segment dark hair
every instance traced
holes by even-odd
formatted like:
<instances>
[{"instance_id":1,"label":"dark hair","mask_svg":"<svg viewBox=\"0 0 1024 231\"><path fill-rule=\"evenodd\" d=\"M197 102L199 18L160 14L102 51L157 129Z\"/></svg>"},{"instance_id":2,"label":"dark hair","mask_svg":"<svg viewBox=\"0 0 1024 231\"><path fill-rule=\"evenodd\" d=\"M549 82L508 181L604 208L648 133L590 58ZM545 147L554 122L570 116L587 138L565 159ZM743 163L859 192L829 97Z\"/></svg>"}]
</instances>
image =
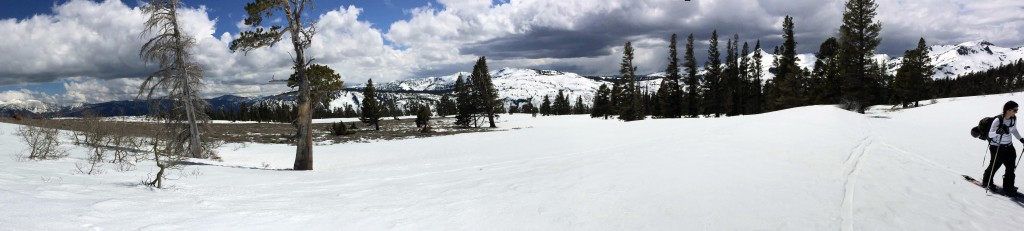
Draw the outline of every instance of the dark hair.
<instances>
[{"instance_id":1,"label":"dark hair","mask_svg":"<svg viewBox=\"0 0 1024 231\"><path fill-rule=\"evenodd\" d=\"M1002 111L1004 114L1008 111L1015 108L1018 108L1018 104L1016 102L1012 101L1008 101L1008 102L1004 104L1003 111Z\"/></svg>"}]
</instances>

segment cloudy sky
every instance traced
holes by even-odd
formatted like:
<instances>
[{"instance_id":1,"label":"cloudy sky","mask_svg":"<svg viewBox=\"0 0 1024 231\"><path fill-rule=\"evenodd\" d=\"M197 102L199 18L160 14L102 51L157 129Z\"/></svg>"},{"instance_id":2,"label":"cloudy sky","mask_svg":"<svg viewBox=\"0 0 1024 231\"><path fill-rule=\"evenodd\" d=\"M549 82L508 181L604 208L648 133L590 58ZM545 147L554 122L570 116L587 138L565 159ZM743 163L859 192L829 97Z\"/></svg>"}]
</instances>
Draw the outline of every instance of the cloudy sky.
<instances>
[{"instance_id":1,"label":"cloudy sky","mask_svg":"<svg viewBox=\"0 0 1024 231\"><path fill-rule=\"evenodd\" d=\"M669 36L676 32L683 38L692 33L698 41L696 54L707 54L706 41L716 29L722 42L736 34L742 42L761 41L764 48L781 44L781 24L783 16L794 15L799 53L811 53L826 38L834 36L839 25L845 0L414 0L315 0L314 10L307 17L316 20L317 33L308 52L317 63L330 66L341 74L347 85L362 83L371 78L378 82L441 75L470 70L477 56L487 56L490 68L513 67L562 70L587 75L611 75L617 72L623 44L631 40L636 50L635 62L643 74L664 70ZM133 98L140 82L154 67L139 61L138 50L148 37L140 35L145 17L138 8L140 0L66 0L44 1L1 0L5 7L0 8L0 103L31 99L60 104L90 103ZM931 44L950 44L983 39L1004 47L1024 46L1024 0L876 0L879 5L878 19L883 23L882 43L877 52L898 56L915 45L918 38L923 37ZM249 29L242 23L245 1L184 0L186 7L179 17L187 33L197 38L196 60L204 66L208 98L228 94L249 96L275 94L288 90L283 85L267 83L273 78L284 79L291 73L291 46L288 42L244 54L230 52L226 47L242 31Z\"/></svg>"}]
</instances>

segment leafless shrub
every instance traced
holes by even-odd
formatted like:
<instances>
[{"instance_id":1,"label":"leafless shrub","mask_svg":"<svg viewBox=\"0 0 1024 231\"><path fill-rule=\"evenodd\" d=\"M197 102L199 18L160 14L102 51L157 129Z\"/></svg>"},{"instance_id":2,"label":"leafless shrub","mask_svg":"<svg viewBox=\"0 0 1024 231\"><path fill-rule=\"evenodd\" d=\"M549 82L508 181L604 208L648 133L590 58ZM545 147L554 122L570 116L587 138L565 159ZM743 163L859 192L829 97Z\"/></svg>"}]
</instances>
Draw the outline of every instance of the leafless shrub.
<instances>
[{"instance_id":1,"label":"leafless shrub","mask_svg":"<svg viewBox=\"0 0 1024 231\"><path fill-rule=\"evenodd\" d=\"M146 146L145 142L142 138L133 136L126 135L123 133L113 132L108 139L108 147L113 150L113 155L109 163L115 164L115 170L122 172L126 171L130 171L135 168L135 164L142 160L146 159L144 155L143 147ZM128 128L127 123L122 122L115 122L113 126L119 131Z\"/></svg>"},{"instance_id":2,"label":"leafless shrub","mask_svg":"<svg viewBox=\"0 0 1024 231\"><path fill-rule=\"evenodd\" d=\"M247 148L248 147L248 143L244 143L238 143L232 146L232 151L237 151L241 149Z\"/></svg>"},{"instance_id":3,"label":"leafless shrub","mask_svg":"<svg viewBox=\"0 0 1024 231\"><path fill-rule=\"evenodd\" d=\"M144 184L158 188L163 188L163 182L167 177L167 171L174 169L181 169L180 163L187 158L183 155L185 151L184 147L179 143L163 137L158 137L150 140L149 145L155 161L159 169L154 177L146 179Z\"/></svg>"},{"instance_id":4,"label":"leafless shrub","mask_svg":"<svg viewBox=\"0 0 1024 231\"><path fill-rule=\"evenodd\" d=\"M108 145L112 136L108 130L103 127L103 123L96 117L88 114L81 119L88 125L81 130L74 133L75 139L78 145L84 146L91 151L86 163L76 163L76 167L79 173L91 175L96 174L100 174L103 172L97 169L101 167L108 151Z\"/></svg>"},{"instance_id":5,"label":"leafless shrub","mask_svg":"<svg viewBox=\"0 0 1024 231\"><path fill-rule=\"evenodd\" d=\"M30 126L21 126L15 131L15 135L19 137L22 141L26 143L29 155L25 158L33 160L46 160L63 158L67 156L67 150L61 147L60 136L59 130L55 128L50 128Z\"/></svg>"},{"instance_id":6,"label":"leafless shrub","mask_svg":"<svg viewBox=\"0 0 1024 231\"><path fill-rule=\"evenodd\" d=\"M202 143L202 147L203 157L207 159L216 160L220 161L221 159L218 154L217 149L218 149L224 145L226 143L223 141L207 141L209 142L204 142Z\"/></svg>"},{"instance_id":7,"label":"leafless shrub","mask_svg":"<svg viewBox=\"0 0 1024 231\"><path fill-rule=\"evenodd\" d=\"M102 174L106 171L101 170L102 164L102 160L97 158L97 157L92 155L84 162L79 162L75 163L77 173L82 174L91 175L95 175Z\"/></svg>"}]
</instances>

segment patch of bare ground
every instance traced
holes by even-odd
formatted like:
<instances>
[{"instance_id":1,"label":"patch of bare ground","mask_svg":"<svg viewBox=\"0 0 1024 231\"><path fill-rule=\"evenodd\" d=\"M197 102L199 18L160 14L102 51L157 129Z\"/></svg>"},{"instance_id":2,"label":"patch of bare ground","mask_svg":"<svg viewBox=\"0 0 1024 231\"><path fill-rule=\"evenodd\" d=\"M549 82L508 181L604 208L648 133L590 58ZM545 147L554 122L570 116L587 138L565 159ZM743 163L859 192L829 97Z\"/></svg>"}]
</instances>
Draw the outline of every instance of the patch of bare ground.
<instances>
[{"instance_id":1,"label":"patch of bare ground","mask_svg":"<svg viewBox=\"0 0 1024 231\"><path fill-rule=\"evenodd\" d=\"M330 123L322 123L314 124L314 142L323 143L368 142L378 140L397 140L491 131L498 131L491 128L462 128L454 125L454 118L450 117L446 118L435 117L429 122L432 131L427 133L421 132L422 128L416 127L414 119L407 119L395 120L390 118L381 120L381 131L375 131L372 125L355 122L345 122L346 127L351 127L352 123L356 124L356 129L348 129L351 134L340 136L332 135ZM203 139L210 139L227 143L239 143L244 142L293 144L292 138L295 132L294 125L286 123L233 123L229 124L209 124L207 130L203 132ZM0 118L0 122L52 128L74 131L84 131L91 128L92 123L106 123L111 126L99 126L99 129L104 129L111 133L141 137L154 137L164 126L153 122L95 121L75 119L28 119Z\"/></svg>"}]
</instances>

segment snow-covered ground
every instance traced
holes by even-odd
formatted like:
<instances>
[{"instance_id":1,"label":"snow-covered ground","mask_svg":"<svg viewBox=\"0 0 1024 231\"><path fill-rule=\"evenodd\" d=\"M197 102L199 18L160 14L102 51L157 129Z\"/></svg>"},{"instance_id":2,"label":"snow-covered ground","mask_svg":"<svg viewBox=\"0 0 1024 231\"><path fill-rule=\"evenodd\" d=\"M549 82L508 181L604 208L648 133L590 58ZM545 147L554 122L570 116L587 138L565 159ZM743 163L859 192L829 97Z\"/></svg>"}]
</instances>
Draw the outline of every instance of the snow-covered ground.
<instances>
[{"instance_id":1,"label":"snow-covered ground","mask_svg":"<svg viewBox=\"0 0 1024 231\"><path fill-rule=\"evenodd\" d=\"M315 146L315 171L277 171L292 166L295 148L287 145L229 144L219 149L223 161L191 166L175 174L169 189L151 189L137 184L154 170L145 162L138 170L90 176L71 174L74 164L85 159L85 149L72 148L70 158L53 161L15 161L15 155L25 146L12 135L16 125L0 124L0 229L27 230L59 230L78 229L119 230L529 230L1016 230L1024 223L1024 206L971 185L960 177L963 173L979 178L983 169L984 143L967 135L981 117L996 114L1006 100L1024 101L1024 93L941 100L925 107L893 111L874 110L868 115L855 114L829 106L811 106L758 115L721 118L647 120L629 123L578 116L545 117L503 116L500 126L523 128L500 132L474 133L419 139Z\"/></svg>"}]
</instances>

